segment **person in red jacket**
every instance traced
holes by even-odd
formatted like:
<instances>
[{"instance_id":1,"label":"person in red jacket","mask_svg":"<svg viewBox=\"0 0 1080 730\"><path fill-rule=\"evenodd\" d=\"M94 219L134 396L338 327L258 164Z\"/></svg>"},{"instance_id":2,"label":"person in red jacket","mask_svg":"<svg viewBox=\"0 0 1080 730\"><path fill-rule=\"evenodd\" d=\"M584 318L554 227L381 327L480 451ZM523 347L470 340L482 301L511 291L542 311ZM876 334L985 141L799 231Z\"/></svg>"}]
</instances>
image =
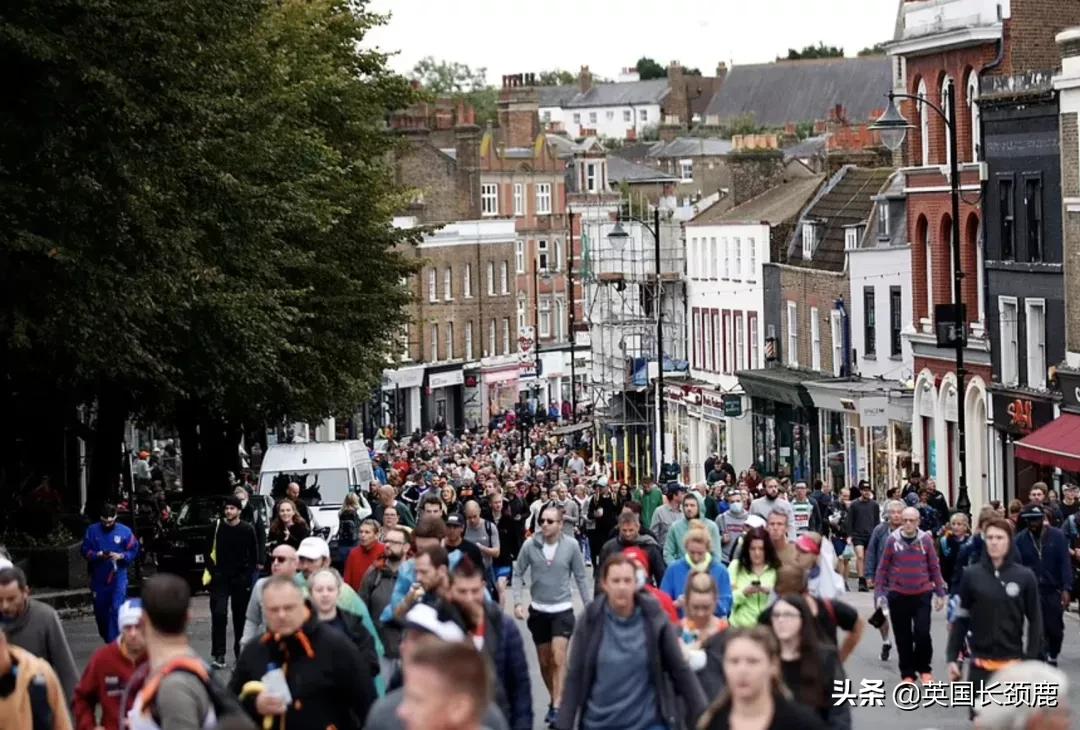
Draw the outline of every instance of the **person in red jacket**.
<instances>
[{"instance_id":1,"label":"person in red jacket","mask_svg":"<svg viewBox=\"0 0 1080 730\"><path fill-rule=\"evenodd\" d=\"M656 599L673 623L680 624L678 612L672 599L665 593L656 587L650 582L651 570L649 559L647 553L639 547L627 547L622 551L635 565L638 573L637 580L639 589L643 589Z\"/></svg>"},{"instance_id":2,"label":"person in red jacket","mask_svg":"<svg viewBox=\"0 0 1080 730\"><path fill-rule=\"evenodd\" d=\"M378 540L379 532L379 524L371 519L367 519L362 522L360 527L359 544L351 550L345 564L344 581L355 590L359 591L365 574L372 565L383 562L385 552L385 545Z\"/></svg>"},{"instance_id":3,"label":"person in red jacket","mask_svg":"<svg viewBox=\"0 0 1080 730\"><path fill-rule=\"evenodd\" d=\"M118 622L121 633L117 640L98 649L92 656L75 690L74 699L75 730L119 730L121 718L130 707L120 708L130 678L146 659L146 648L144 636L140 623L142 616L141 602L137 599L131 599L122 604L118 612ZM100 707L100 721L96 716Z\"/></svg>"}]
</instances>

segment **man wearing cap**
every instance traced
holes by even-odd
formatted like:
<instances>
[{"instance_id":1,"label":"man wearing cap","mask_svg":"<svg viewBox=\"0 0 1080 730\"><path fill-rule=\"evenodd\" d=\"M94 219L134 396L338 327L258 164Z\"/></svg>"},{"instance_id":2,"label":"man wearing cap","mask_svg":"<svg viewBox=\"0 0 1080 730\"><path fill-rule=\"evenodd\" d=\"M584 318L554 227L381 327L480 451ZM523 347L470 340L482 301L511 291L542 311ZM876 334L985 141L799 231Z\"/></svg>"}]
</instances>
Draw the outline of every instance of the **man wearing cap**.
<instances>
[{"instance_id":1,"label":"man wearing cap","mask_svg":"<svg viewBox=\"0 0 1080 730\"><path fill-rule=\"evenodd\" d=\"M682 508L682 502L685 495L685 487L673 481L665 489L667 500L653 512L649 526L657 541L661 546L665 546L668 532L674 523L683 517Z\"/></svg>"},{"instance_id":2,"label":"man wearing cap","mask_svg":"<svg viewBox=\"0 0 1080 730\"><path fill-rule=\"evenodd\" d=\"M443 545L448 552L457 551L466 556L477 566L482 568L484 564L484 555L477 544L464 538L466 527L466 521L462 513L454 513L447 516L445 520L446 528L445 538L443 540Z\"/></svg>"},{"instance_id":3,"label":"man wearing cap","mask_svg":"<svg viewBox=\"0 0 1080 730\"><path fill-rule=\"evenodd\" d=\"M121 605L118 612L118 622L121 632L117 640L97 649L91 657L75 690L73 707L75 719L75 730L119 730L120 720L131 707L121 707L127 685L135 671L147 659L144 631L141 626L142 610L140 599L131 599ZM96 719L98 707L101 713L100 721Z\"/></svg>"},{"instance_id":4,"label":"man wearing cap","mask_svg":"<svg viewBox=\"0 0 1080 730\"><path fill-rule=\"evenodd\" d=\"M106 643L114 641L119 634L116 614L121 603L126 599L128 581L127 568L138 557L139 543L130 528L117 522L117 507L105 503L100 510L100 521L87 527L80 552L88 562L90 570L90 588L93 595L93 606L99 634Z\"/></svg>"},{"instance_id":5,"label":"man wearing cap","mask_svg":"<svg viewBox=\"0 0 1080 730\"><path fill-rule=\"evenodd\" d=\"M231 495L224 500L223 518L215 527L214 542L211 552L206 559L207 568L210 573L211 651L214 668L225 668L226 632L229 604L232 608L233 642L234 658L239 656L245 615L258 562L257 541L254 528L239 518L243 505L237 497Z\"/></svg>"},{"instance_id":6,"label":"man wearing cap","mask_svg":"<svg viewBox=\"0 0 1080 730\"><path fill-rule=\"evenodd\" d=\"M1045 509L1038 504L1030 503L1021 512L1019 523L1021 528L1015 540L1022 564L1033 571L1037 577L1043 628L1043 646L1046 661L1056 667L1064 635L1064 610L1071 600L1072 574L1068 544L1063 532L1049 524Z\"/></svg>"}]
</instances>

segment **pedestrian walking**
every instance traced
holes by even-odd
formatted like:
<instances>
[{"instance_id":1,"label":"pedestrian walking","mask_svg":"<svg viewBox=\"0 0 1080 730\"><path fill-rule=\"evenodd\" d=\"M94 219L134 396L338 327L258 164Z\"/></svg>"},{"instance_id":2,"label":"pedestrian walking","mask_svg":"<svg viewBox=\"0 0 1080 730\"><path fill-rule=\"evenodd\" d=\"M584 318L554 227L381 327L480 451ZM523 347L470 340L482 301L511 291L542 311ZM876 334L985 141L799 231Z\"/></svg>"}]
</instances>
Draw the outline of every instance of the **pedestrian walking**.
<instances>
[{"instance_id":1,"label":"pedestrian walking","mask_svg":"<svg viewBox=\"0 0 1080 730\"><path fill-rule=\"evenodd\" d=\"M1043 632L1043 648L1045 661L1056 667L1064 636L1064 610L1071 600L1072 574L1070 555L1066 538L1061 530L1048 524L1046 512L1040 505L1028 504L1021 514L1022 529L1017 534L1016 543L1022 564L1034 572L1038 580Z\"/></svg>"},{"instance_id":2,"label":"pedestrian walking","mask_svg":"<svg viewBox=\"0 0 1080 730\"><path fill-rule=\"evenodd\" d=\"M906 682L913 682L918 678L925 684L932 682L931 665L933 650L930 628L931 596L934 610L940 611L944 607L945 585L940 572L938 557L930 534L919 529L920 515L918 510L908 506L901 514L901 527L890 534L886 541L875 579L875 604L881 608L888 607L897 649L901 678Z\"/></svg>"},{"instance_id":3,"label":"pedestrian walking","mask_svg":"<svg viewBox=\"0 0 1080 730\"><path fill-rule=\"evenodd\" d=\"M860 482L860 498L851 502L847 509L845 530L850 537L855 552L859 591L864 592L868 590L867 581L865 574L865 554L871 535L880 522L880 508L878 504L873 498L873 490L868 482Z\"/></svg>"},{"instance_id":4,"label":"pedestrian walking","mask_svg":"<svg viewBox=\"0 0 1080 730\"><path fill-rule=\"evenodd\" d=\"M733 549L739 538L746 530L746 523L749 516L742 493L736 489L730 489L726 491L725 500L728 506L727 510L718 515L715 520L721 539L722 561L727 564L731 563Z\"/></svg>"},{"instance_id":5,"label":"pedestrian walking","mask_svg":"<svg viewBox=\"0 0 1080 730\"><path fill-rule=\"evenodd\" d=\"M711 641L729 628L729 620L715 616L715 607L719 599L719 590L711 575L704 573L694 573L689 577L684 597L685 617L679 622L681 645L689 667L696 673L705 668L707 661L707 647Z\"/></svg>"},{"instance_id":6,"label":"pedestrian walking","mask_svg":"<svg viewBox=\"0 0 1080 730\"><path fill-rule=\"evenodd\" d=\"M371 567L365 575L358 593L361 599L367 607L384 647L385 657L380 676L387 679L392 676L400 658L401 631L395 622L382 621L382 614L390 603L394 586L401 566L407 554L409 546L403 530L387 530L385 538L386 551L382 560Z\"/></svg>"},{"instance_id":7,"label":"pedestrian walking","mask_svg":"<svg viewBox=\"0 0 1080 730\"><path fill-rule=\"evenodd\" d=\"M723 551L721 535L715 522L706 518L702 498L695 492L691 491L686 493L682 500L681 507L682 515L668 528L664 544L664 560L666 564L675 563L684 556L683 541L692 523L700 525L708 532L711 540L713 557L719 563L723 564Z\"/></svg>"},{"instance_id":8,"label":"pedestrian walking","mask_svg":"<svg viewBox=\"0 0 1080 730\"><path fill-rule=\"evenodd\" d=\"M697 726L700 730L827 730L818 714L791 699L782 682L780 647L770 628L758 626L753 628L731 629L724 641L723 669L725 689L708 708Z\"/></svg>"},{"instance_id":9,"label":"pedestrian walking","mask_svg":"<svg viewBox=\"0 0 1080 730\"><path fill-rule=\"evenodd\" d=\"M1026 658L1043 659L1043 633L1038 580L1031 570L1014 561L1012 555L1013 529L1008 521L995 516L983 524L983 536L986 546L985 555L976 563L967 568L958 590L959 602L950 630L946 655L950 681L958 681L962 675L960 655L966 641L972 655L967 678L976 687L987 681L995 671ZM1025 648L1025 623L1027 639Z\"/></svg>"},{"instance_id":10,"label":"pedestrian walking","mask_svg":"<svg viewBox=\"0 0 1080 730\"><path fill-rule=\"evenodd\" d=\"M575 540L566 536L563 527L563 514L557 507L547 506L540 513L540 532L524 544L514 568L513 584L514 614L520 620L526 620L536 646L541 672L551 700L545 720L550 724L555 718L555 711L562 699L567 666L567 648L575 625L571 589L571 579L576 583L583 604L590 599L583 558ZM527 575L531 601L527 611L522 601Z\"/></svg>"},{"instance_id":11,"label":"pedestrian walking","mask_svg":"<svg viewBox=\"0 0 1080 730\"><path fill-rule=\"evenodd\" d=\"M313 574L309 582L309 589L312 606L318 621L337 630L356 646L362 659L368 664L370 676L374 677L381 672L381 665L374 637L364 626L361 617L338 608L338 603L343 582L339 574L333 568L323 568Z\"/></svg>"},{"instance_id":12,"label":"pedestrian walking","mask_svg":"<svg viewBox=\"0 0 1080 730\"><path fill-rule=\"evenodd\" d=\"M609 559L602 568L603 593L583 612L580 636L573 645L566 685L554 725L561 730L599 730L615 727L637 730L693 726L705 708L705 698L696 677L683 658L677 629L654 600L637 589L634 564L626 557L618 555Z\"/></svg>"},{"instance_id":13,"label":"pedestrian walking","mask_svg":"<svg viewBox=\"0 0 1080 730\"><path fill-rule=\"evenodd\" d=\"M602 477L598 482L597 493L593 496L590 506L590 518L593 522L593 526L588 535L590 546L590 553L594 570L602 565L601 555L605 544L611 531L616 528L619 515L619 509L617 505L609 483L606 477Z\"/></svg>"},{"instance_id":14,"label":"pedestrian walking","mask_svg":"<svg viewBox=\"0 0 1080 730\"><path fill-rule=\"evenodd\" d=\"M684 607L683 598L688 579L692 573L705 572L712 576L718 587L718 600L713 612L719 617L726 618L730 613L732 601L732 592L728 571L719 560L714 559L710 535L700 520L695 522L684 538L684 558L667 566L660 588L682 609Z\"/></svg>"},{"instance_id":15,"label":"pedestrian walking","mask_svg":"<svg viewBox=\"0 0 1080 730\"><path fill-rule=\"evenodd\" d=\"M657 586L662 579L666 567L661 548L653 536L642 533L639 515L630 510L624 510L619 514L617 524L618 534L603 544L599 554L601 566L610 556L632 547L640 548L648 557L650 569L650 581ZM595 592L599 592L600 588L599 570L595 572Z\"/></svg>"},{"instance_id":16,"label":"pedestrian walking","mask_svg":"<svg viewBox=\"0 0 1080 730\"><path fill-rule=\"evenodd\" d=\"M232 610L233 646L234 657L239 657L246 613L257 568L257 543L254 528L239 518L243 506L236 496L228 496L223 507L223 520L219 520L215 529L213 546L206 558L207 569L210 573L211 648L212 666L217 669L225 668L226 640L229 606Z\"/></svg>"},{"instance_id":17,"label":"pedestrian walking","mask_svg":"<svg viewBox=\"0 0 1080 730\"><path fill-rule=\"evenodd\" d=\"M261 576L265 570L267 557L266 544L269 527L266 520L266 516L262 510L256 508L255 503L251 499L251 494L245 486L241 484L235 487L233 493L241 502L242 507L240 516L241 520L251 525L255 531L257 547L257 571Z\"/></svg>"},{"instance_id":18,"label":"pedestrian walking","mask_svg":"<svg viewBox=\"0 0 1080 730\"><path fill-rule=\"evenodd\" d=\"M782 507L776 507L767 516L766 529L778 558L783 565L792 565L796 563L797 553L793 542L790 538L791 532L791 514ZM759 515L753 515L756 519Z\"/></svg>"},{"instance_id":19,"label":"pedestrian walking","mask_svg":"<svg viewBox=\"0 0 1080 730\"><path fill-rule=\"evenodd\" d=\"M299 514L295 505L290 499L282 499L275 507L276 515L269 529L266 546L271 553L277 545L286 544L296 549L300 544L310 533L309 525Z\"/></svg>"},{"instance_id":20,"label":"pedestrian walking","mask_svg":"<svg viewBox=\"0 0 1080 730\"><path fill-rule=\"evenodd\" d=\"M410 657L411 669L405 680L403 699L398 712L406 730L482 730L485 712L491 702L491 671L488 663L475 649L461 642L444 642L431 637L422 641Z\"/></svg>"},{"instance_id":21,"label":"pedestrian walking","mask_svg":"<svg viewBox=\"0 0 1080 730\"><path fill-rule=\"evenodd\" d=\"M814 619L805 600L799 595L788 594L780 597L770 609L770 625L780 647L781 671L784 682L796 700L816 713L830 730L848 730L852 727L850 709L847 703L834 703L833 688L838 681L842 686L847 677L834 648L822 642L817 631Z\"/></svg>"},{"instance_id":22,"label":"pedestrian walking","mask_svg":"<svg viewBox=\"0 0 1080 730\"><path fill-rule=\"evenodd\" d=\"M17 730L73 730L63 689L54 670L47 661L10 642L5 626L0 623L0 726Z\"/></svg>"},{"instance_id":23,"label":"pedestrian walking","mask_svg":"<svg viewBox=\"0 0 1080 730\"><path fill-rule=\"evenodd\" d=\"M64 691L65 703L70 702L79 677L69 645L56 610L50 606L30 596L30 591L25 574L20 568L12 566L0 569L0 622L9 644L18 647L46 662L54 669Z\"/></svg>"},{"instance_id":24,"label":"pedestrian walking","mask_svg":"<svg viewBox=\"0 0 1080 730\"><path fill-rule=\"evenodd\" d=\"M808 486L805 481L797 481L794 487L794 494L791 500L796 537L808 532L822 533L824 521L819 511L817 501L810 499Z\"/></svg>"},{"instance_id":25,"label":"pedestrian walking","mask_svg":"<svg viewBox=\"0 0 1080 730\"><path fill-rule=\"evenodd\" d=\"M465 504L464 510L465 526L463 538L476 546L482 555L483 561L475 566L484 571L488 590L491 595L497 595L497 591L494 568L494 560L500 555L501 547L499 531L491 521L483 518L480 505L477 501L471 500Z\"/></svg>"},{"instance_id":26,"label":"pedestrian walking","mask_svg":"<svg viewBox=\"0 0 1080 730\"><path fill-rule=\"evenodd\" d=\"M366 519L359 526L359 543L351 549L345 563L344 579L350 586L359 591L362 582L369 569L383 558L386 550L385 544L379 541L380 527L379 523L372 519Z\"/></svg>"},{"instance_id":27,"label":"pedestrian walking","mask_svg":"<svg viewBox=\"0 0 1080 730\"><path fill-rule=\"evenodd\" d=\"M865 550L864 567L863 577L865 578L869 588L874 588L874 580L885 541L890 533L900 528L902 512L905 506L901 500L890 500L885 503L886 520L874 528ZM878 630L882 639L882 646L880 652L881 661L889 661L892 645L890 639L890 623L884 609L877 609L874 623L880 623Z\"/></svg>"},{"instance_id":28,"label":"pedestrian walking","mask_svg":"<svg viewBox=\"0 0 1080 730\"><path fill-rule=\"evenodd\" d=\"M970 523L967 515L959 512L950 517L947 529L938 539L938 546L940 555L942 575L949 589L950 594L953 593L954 581L957 572L955 568L961 551L966 543L971 539Z\"/></svg>"},{"instance_id":29,"label":"pedestrian walking","mask_svg":"<svg viewBox=\"0 0 1080 730\"><path fill-rule=\"evenodd\" d=\"M785 515L787 530L785 538L788 543L794 542L796 534L794 511L791 503L780 495L780 485L778 480L770 477L764 483L764 494L751 502L750 513L761 517L766 520L770 520L770 515L779 510Z\"/></svg>"},{"instance_id":30,"label":"pedestrian walking","mask_svg":"<svg viewBox=\"0 0 1080 730\"><path fill-rule=\"evenodd\" d=\"M254 584L245 613L244 629L241 638L241 647L266 633L265 617L262 605L262 590L269 578L275 576L281 576L291 579L295 577L298 571L298 557L294 548L286 544L282 544L273 548L270 558L270 576L262 577Z\"/></svg>"},{"instance_id":31,"label":"pedestrian walking","mask_svg":"<svg viewBox=\"0 0 1080 730\"><path fill-rule=\"evenodd\" d=\"M338 528L336 534L336 544L335 551L332 561L332 566L340 572L344 572L345 563L350 553L360 542L360 530L361 522L359 514L360 506L359 496L355 493L350 493L345 496L341 509L338 514Z\"/></svg>"},{"instance_id":32,"label":"pedestrian walking","mask_svg":"<svg viewBox=\"0 0 1080 730\"><path fill-rule=\"evenodd\" d=\"M729 564L729 569L733 598L730 622L733 627L749 627L757 624L761 615L769 603L771 595L781 564L767 532L761 528L755 528L743 534L743 546L738 558Z\"/></svg>"},{"instance_id":33,"label":"pedestrian walking","mask_svg":"<svg viewBox=\"0 0 1080 730\"><path fill-rule=\"evenodd\" d=\"M682 506L686 491L684 487L676 482L672 482L665 489L666 501L654 511L649 526L650 530L660 545L666 547L667 534L673 524L683 517Z\"/></svg>"},{"instance_id":34,"label":"pedestrian walking","mask_svg":"<svg viewBox=\"0 0 1080 730\"><path fill-rule=\"evenodd\" d=\"M369 666L352 641L342 641L338 631L319 622L305 606L303 591L291 579L273 576L263 588L263 603L269 631L265 640L245 645L229 684L230 690L241 699L247 712L265 730L325 730L331 726L340 730L360 730L377 694Z\"/></svg>"},{"instance_id":35,"label":"pedestrian walking","mask_svg":"<svg viewBox=\"0 0 1080 730\"><path fill-rule=\"evenodd\" d=\"M130 708L122 705L126 687L134 674L147 660L145 636L141 625L142 615L141 600L132 598L122 604L118 612L118 622L121 632L117 640L97 649L90 658L75 690L73 707L76 730L119 730L121 721Z\"/></svg>"},{"instance_id":36,"label":"pedestrian walking","mask_svg":"<svg viewBox=\"0 0 1080 730\"><path fill-rule=\"evenodd\" d=\"M139 542L130 528L117 522L117 510L114 505L106 503L101 508L98 522L90 525L86 530L80 552L89 563L90 581L94 612L99 634L107 644L115 641L120 632L117 622L118 607L127 599L128 569L139 556Z\"/></svg>"},{"instance_id":37,"label":"pedestrian walking","mask_svg":"<svg viewBox=\"0 0 1080 730\"><path fill-rule=\"evenodd\" d=\"M807 571L795 566L783 566L778 570L774 591L775 595L799 595L807 604L817 624L818 632L822 639L836 650L841 663L845 662L858 645L864 630L865 624L854 607L840 600L814 597L810 591ZM766 624L770 622L771 606L762 613L761 622ZM843 643L839 642L839 629L846 633Z\"/></svg>"},{"instance_id":38,"label":"pedestrian walking","mask_svg":"<svg viewBox=\"0 0 1080 730\"><path fill-rule=\"evenodd\" d=\"M640 504L642 509L641 516L641 523L644 529L651 529L653 514L660 507L664 500L660 486L650 479L645 481L639 493L635 493L634 500Z\"/></svg>"}]
</instances>

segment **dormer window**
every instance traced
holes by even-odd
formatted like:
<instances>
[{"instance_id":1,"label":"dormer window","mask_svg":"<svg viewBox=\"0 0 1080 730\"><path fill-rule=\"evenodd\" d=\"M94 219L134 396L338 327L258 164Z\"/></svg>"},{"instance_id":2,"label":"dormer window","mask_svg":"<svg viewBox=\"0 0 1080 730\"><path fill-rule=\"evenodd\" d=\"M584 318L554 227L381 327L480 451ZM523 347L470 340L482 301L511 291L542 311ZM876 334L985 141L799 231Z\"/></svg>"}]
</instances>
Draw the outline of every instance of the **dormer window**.
<instances>
[{"instance_id":1,"label":"dormer window","mask_svg":"<svg viewBox=\"0 0 1080 730\"><path fill-rule=\"evenodd\" d=\"M858 248L859 243L863 229L863 225L855 225L851 226L845 227L845 249L853 249Z\"/></svg>"},{"instance_id":2,"label":"dormer window","mask_svg":"<svg viewBox=\"0 0 1080 730\"><path fill-rule=\"evenodd\" d=\"M804 222L802 225L802 258L807 261L812 260L813 251L817 244L817 225L812 222Z\"/></svg>"},{"instance_id":3,"label":"dormer window","mask_svg":"<svg viewBox=\"0 0 1080 730\"><path fill-rule=\"evenodd\" d=\"M881 239L886 239L890 237L889 204L887 200L880 200L877 205L877 236Z\"/></svg>"}]
</instances>

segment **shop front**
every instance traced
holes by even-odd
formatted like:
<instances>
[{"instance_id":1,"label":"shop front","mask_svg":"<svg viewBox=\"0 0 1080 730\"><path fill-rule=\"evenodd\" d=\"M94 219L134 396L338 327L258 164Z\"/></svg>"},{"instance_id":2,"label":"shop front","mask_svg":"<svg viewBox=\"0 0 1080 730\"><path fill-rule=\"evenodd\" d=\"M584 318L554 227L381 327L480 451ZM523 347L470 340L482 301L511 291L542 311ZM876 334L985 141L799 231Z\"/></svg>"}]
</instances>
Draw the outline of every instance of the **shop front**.
<instances>
[{"instance_id":1,"label":"shop front","mask_svg":"<svg viewBox=\"0 0 1080 730\"><path fill-rule=\"evenodd\" d=\"M994 388L991 393L993 414L993 428L999 446L1000 462L999 467L1000 482L1007 500L1016 499L1026 502L1028 491L1035 482L1043 481L1051 485L1054 481L1054 463L1045 463L1045 459L1030 459L1024 449L1016 449L1017 443L1054 421L1055 410L1054 403L1049 396L1038 396L1029 392Z\"/></svg>"},{"instance_id":2,"label":"shop front","mask_svg":"<svg viewBox=\"0 0 1080 730\"><path fill-rule=\"evenodd\" d=\"M811 480L821 472L822 457L819 414L807 389L808 384L824 377L816 373L779 367L737 373L740 385L751 400L752 461L763 474L785 476L795 480ZM752 464L737 462L733 457L732 463L738 472L744 470Z\"/></svg>"},{"instance_id":3,"label":"shop front","mask_svg":"<svg viewBox=\"0 0 1080 730\"><path fill-rule=\"evenodd\" d=\"M882 498L889 487L901 486L911 474L911 429L912 395L895 384L884 381L839 379L808 383L807 388L819 413L821 442L820 447L824 462L823 477L830 481L835 491L845 488L854 489L860 480L866 479L874 488L876 497Z\"/></svg>"},{"instance_id":4,"label":"shop front","mask_svg":"<svg viewBox=\"0 0 1080 730\"><path fill-rule=\"evenodd\" d=\"M520 369L518 359L515 355L486 358L481 361L479 389L481 406L485 423L494 417L512 410L519 399L519 377Z\"/></svg>"},{"instance_id":5,"label":"shop front","mask_svg":"<svg viewBox=\"0 0 1080 730\"><path fill-rule=\"evenodd\" d=\"M455 433L461 433L464 428L464 372L461 364L453 365L428 367L425 374L426 382L422 404L422 420L425 430L443 426Z\"/></svg>"},{"instance_id":6,"label":"shop front","mask_svg":"<svg viewBox=\"0 0 1080 730\"><path fill-rule=\"evenodd\" d=\"M1058 417L1027 435L1013 442L1015 457L1045 468L1060 470L1057 481L1061 484L1080 484L1080 371L1062 367L1057 369L1057 384L1060 391L1060 413Z\"/></svg>"},{"instance_id":7,"label":"shop front","mask_svg":"<svg viewBox=\"0 0 1080 730\"><path fill-rule=\"evenodd\" d=\"M380 425L392 425L398 433L409 433L422 426L421 413L422 389L426 367L422 365L394 369L383 370L382 389L383 395L380 418Z\"/></svg>"}]
</instances>

